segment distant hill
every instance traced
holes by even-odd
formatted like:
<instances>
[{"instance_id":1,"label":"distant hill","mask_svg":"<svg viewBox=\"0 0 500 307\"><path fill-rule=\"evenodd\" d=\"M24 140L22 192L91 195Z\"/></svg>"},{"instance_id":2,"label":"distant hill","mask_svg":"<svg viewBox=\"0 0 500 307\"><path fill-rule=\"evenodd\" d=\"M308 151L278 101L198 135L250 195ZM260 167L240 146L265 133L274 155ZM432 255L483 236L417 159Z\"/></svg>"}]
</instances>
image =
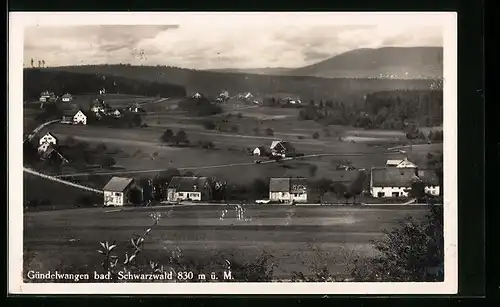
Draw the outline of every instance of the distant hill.
<instances>
[{"instance_id":1,"label":"distant hill","mask_svg":"<svg viewBox=\"0 0 500 307\"><path fill-rule=\"evenodd\" d=\"M24 93L24 100L38 100L40 92L49 90L60 96L66 93L70 93L74 95L92 93L96 94L104 87L107 94L117 94L115 93L148 96L175 97L182 97L186 96L186 91L182 86L169 84L165 82L156 82L140 80L134 78L118 77L106 77L105 75L53 70L46 68L41 69L35 68L24 69L24 85L23 89Z\"/></svg>"},{"instance_id":2,"label":"distant hill","mask_svg":"<svg viewBox=\"0 0 500 307\"><path fill-rule=\"evenodd\" d=\"M257 97L278 93L292 93L304 100L335 99L347 102L357 99L362 99L368 93L387 90L406 89L429 89L434 82L430 80L349 79L331 79L302 76L277 76L241 73L227 73L186 69L173 67L156 66L106 65L89 65L87 66L78 66L47 68L42 70L90 74L94 76L108 76L107 80L114 78L125 78L129 80L139 80L164 84L174 84L186 89L188 95L198 92L208 96L215 96L220 94L221 90L227 90L231 96L239 93L250 92Z\"/></svg>"},{"instance_id":3,"label":"distant hill","mask_svg":"<svg viewBox=\"0 0 500 307\"><path fill-rule=\"evenodd\" d=\"M285 75L290 71L294 69L292 68L269 67L267 68L256 68L240 69L236 68L214 69L210 69L206 71L210 71L217 72L230 73L240 73L251 74L272 75Z\"/></svg>"},{"instance_id":4,"label":"distant hill","mask_svg":"<svg viewBox=\"0 0 500 307\"><path fill-rule=\"evenodd\" d=\"M250 73L269 75L306 76L311 76L327 78L382 78L405 79L441 79L443 75L443 47L385 47L376 49L357 49L337 55L325 60L308 66L297 68L264 68L242 69L220 69L211 71Z\"/></svg>"},{"instance_id":5,"label":"distant hill","mask_svg":"<svg viewBox=\"0 0 500 307\"><path fill-rule=\"evenodd\" d=\"M287 71L288 75L325 77L332 78L376 78L419 79L442 78L443 74L443 47L386 47L377 49L358 49L343 53L328 59L312 65Z\"/></svg>"}]
</instances>

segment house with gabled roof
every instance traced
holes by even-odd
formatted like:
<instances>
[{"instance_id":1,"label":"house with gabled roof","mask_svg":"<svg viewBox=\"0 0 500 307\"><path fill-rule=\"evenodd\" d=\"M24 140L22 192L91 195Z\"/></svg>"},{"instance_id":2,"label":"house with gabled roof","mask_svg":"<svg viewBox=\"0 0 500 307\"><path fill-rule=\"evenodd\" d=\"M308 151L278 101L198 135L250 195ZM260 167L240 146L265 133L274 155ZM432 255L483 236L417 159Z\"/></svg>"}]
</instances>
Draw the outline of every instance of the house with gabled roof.
<instances>
[{"instance_id":1,"label":"house with gabled roof","mask_svg":"<svg viewBox=\"0 0 500 307\"><path fill-rule=\"evenodd\" d=\"M202 97L202 95L198 92L197 92L191 96L193 97L191 98L198 99Z\"/></svg>"},{"instance_id":2,"label":"house with gabled roof","mask_svg":"<svg viewBox=\"0 0 500 307\"><path fill-rule=\"evenodd\" d=\"M407 157L403 158L405 159L391 159L386 161L386 166L388 167L407 168L416 168L417 166L416 164L410 161L409 161Z\"/></svg>"},{"instance_id":3,"label":"house with gabled roof","mask_svg":"<svg viewBox=\"0 0 500 307\"><path fill-rule=\"evenodd\" d=\"M61 123L72 124L79 124L86 125L87 123L87 115L81 110L64 110L62 118Z\"/></svg>"},{"instance_id":4,"label":"house with gabled roof","mask_svg":"<svg viewBox=\"0 0 500 307\"><path fill-rule=\"evenodd\" d=\"M112 177L110 181L105 185L103 189L104 195L104 206L122 206L127 205L131 203L130 198L133 186L135 188L135 183L133 178L119 177Z\"/></svg>"},{"instance_id":5,"label":"house with gabled roof","mask_svg":"<svg viewBox=\"0 0 500 307\"><path fill-rule=\"evenodd\" d=\"M308 196L307 190L308 186L306 178L271 178L269 188L269 199L270 201L286 203L303 202L307 202Z\"/></svg>"},{"instance_id":6,"label":"house with gabled roof","mask_svg":"<svg viewBox=\"0 0 500 307\"><path fill-rule=\"evenodd\" d=\"M189 201L208 201L211 199L212 195L209 179L207 177L185 176L174 176L169 183L167 187L167 200L175 202L180 201L188 200Z\"/></svg>"},{"instance_id":7,"label":"house with gabled roof","mask_svg":"<svg viewBox=\"0 0 500 307\"><path fill-rule=\"evenodd\" d=\"M39 145L41 145L46 143L56 145L58 141L56 137L49 132L47 132L44 136L39 139Z\"/></svg>"},{"instance_id":8,"label":"house with gabled roof","mask_svg":"<svg viewBox=\"0 0 500 307\"><path fill-rule=\"evenodd\" d=\"M438 179L433 170L419 170L415 168L380 167L382 168L372 168L371 172L370 187L370 192L373 197L408 197L411 187L414 182L424 182L424 192L433 195L439 195L440 186Z\"/></svg>"},{"instance_id":9,"label":"house with gabled roof","mask_svg":"<svg viewBox=\"0 0 500 307\"><path fill-rule=\"evenodd\" d=\"M265 146L258 146L252 151L253 155L260 156L268 156L270 154L270 150Z\"/></svg>"},{"instance_id":10,"label":"house with gabled roof","mask_svg":"<svg viewBox=\"0 0 500 307\"><path fill-rule=\"evenodd\" d=\"M271 153L274 156L279 156L284 157L288 155L289 154L293 154L295 153L295 149L291 143L287 141L277 140L273 141L270 147Z\"/></svg>"},{"instance_id":11,"label":"house with gabled roof","mask_svg":"<svg viewBox=\"0 0 500 307\"><path fill-rule=\"evenodd\" d=\"M64 94L61 98L62 102L71 102L73 99L72 95L68 93Z\"/></svg>"}]
</instances>

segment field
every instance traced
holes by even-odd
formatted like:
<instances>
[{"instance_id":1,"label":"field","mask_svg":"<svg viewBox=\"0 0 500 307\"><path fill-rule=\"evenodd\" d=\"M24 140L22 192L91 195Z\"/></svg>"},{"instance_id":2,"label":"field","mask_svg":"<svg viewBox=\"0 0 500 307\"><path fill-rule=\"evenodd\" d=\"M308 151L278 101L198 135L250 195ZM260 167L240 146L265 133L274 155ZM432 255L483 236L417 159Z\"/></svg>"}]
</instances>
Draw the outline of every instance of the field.
<instances>
[{"instance_id":1,"label":"field","mask_svg":"<svg viewBox=\"0 0 500 307\"><path fill-rule=\"evenodd\" d=\"M224 219L220 219L221 206L199 206L156 209L163 217L147 238L143 254L136 260L140 263L147 263L146 259L167 264L172 251L178 247L186 257L194 257L198 259L216 259L219 263L224 261L222 254L233 252L239 261L250 261L256 258L263 249L272 254L276 263L275 278L289 280L292 271L310 272L307 262L317 255L307 244L316 246L329 254L326 260L333 273L342 275L355 256L371 256L375 254L369 240L382 238L382 228L391 229L399 219L409 214L416 218L422 217L426 209L418 206L403 207L397 206L353 208L336 206L320 207L258 206L246 206L245 221L236 219L234 208L230 207ZM94 208L26 213L24 217L24 246L25 270L35 270L39 271L56 270L61 272L90 271L97 269L101 260L97 251L100 241L116 241L119 256L129 250L131 237L142 232L153 223L150 217L151 208L130 208L119 211Z\"/></svg>"},{"instance_id":2,"label":"field","mask_svg":"<svg viewBox=\"0 0 500 307\"><path fill-rule=\"evenodd\" d=\"M144 102L143 106L146 111L142 118L147 127L139 128L110 128L99 126L88 126L56 124L41 130L40 135L50 132L60 139L70 137L87 142L93 146L103 142L109 148L117 149L113 155L117 167L123 169L123 174L129 171L131 176L151 176L161 170L169 168L177 168L191 171L198 175L213 176L235 183L248 183L258 178L289 176L306 176L314 178L328 177L338 163L350 162L356 167L368 169L374 166L383 166L386 160L404 158L403 154L395 150L388 152L388 148L404 144L404 134L400 131L376 130L365 130L342 126L323 126L316 122L297 120L297 109L264 107L233 100L223 105L225 113L207 117L192 117L173 108L179 100L141 97L126 95L107 95L107 101L114 107L121 107L136 102ZM301 161L287 161L285 165L273 163L256 165L253 161L260 158L247 155L247 150L263 145L269 146L273 140L286 140L291 142L297 151L309 157ZM205 149L198 147L183 148L168 146L161 141L160 137L166 129L172 129L176 133L181 130L185 131L191 143L195 145L201 141L211 141L216 147L212 149ZM411 146L411 157L421 162L425 161L427 152L442 150L442 144ZM203 121L222 122L225 127L237 127L232 131L222 131L208 130L203 126ZM75 101L91 100L94 96L77 97ZM27 112L25 123L29 122L30 116ZM313 138L313 133L318 133L318 138ZM272 135L268 134L268 129L272 130Z\"/></svg>"}]
</instances>

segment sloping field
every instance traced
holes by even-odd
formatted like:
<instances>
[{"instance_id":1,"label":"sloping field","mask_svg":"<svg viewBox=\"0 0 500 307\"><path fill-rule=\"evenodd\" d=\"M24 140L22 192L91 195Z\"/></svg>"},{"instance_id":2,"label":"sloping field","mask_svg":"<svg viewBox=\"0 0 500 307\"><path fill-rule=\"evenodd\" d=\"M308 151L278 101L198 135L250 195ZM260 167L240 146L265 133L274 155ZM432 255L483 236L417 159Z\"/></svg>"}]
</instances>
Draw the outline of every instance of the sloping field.
<instances>
[{"instance_id":1,"label":"sloping field","mask_svg":"<svg viewBox=\"0 0 500 307\"><path fill-rule=\"evenodd\" d=\"M254 259L264 250L274 255L276 264L275 279L289 279L293 270L310 273L307 264L302 263L317 256L306 244L316 245L329 254L326 260L333 273L342 274L354 254L363 257L375 254L369 240L381 238L383 228L393 228L398 220L408 214L417 218L425 214L425 209L420 207L369 208L272 206L266 207L246 206L245 220L237 220L234 206L196 206L187 207L156 209L163 217L158 225L150 234L145 243L144 252L136 261L146 264L153 259L167 265L172 251L179 248L186 257L202 260L223 261L228 253L233 252L239 261ZM24 248L25 252L25 270L57 270L61 272L91 272L97 269L101 260L97 251L100 241L116 241L118 245L116 252L123 257L123 253L130 250L130 237L143 231L152 224L151 209L142 208L117 212L104 209L79 209L25 214ZM219 219L223 208L229 209L224 219Z\"/></svg>"}]
</instances>

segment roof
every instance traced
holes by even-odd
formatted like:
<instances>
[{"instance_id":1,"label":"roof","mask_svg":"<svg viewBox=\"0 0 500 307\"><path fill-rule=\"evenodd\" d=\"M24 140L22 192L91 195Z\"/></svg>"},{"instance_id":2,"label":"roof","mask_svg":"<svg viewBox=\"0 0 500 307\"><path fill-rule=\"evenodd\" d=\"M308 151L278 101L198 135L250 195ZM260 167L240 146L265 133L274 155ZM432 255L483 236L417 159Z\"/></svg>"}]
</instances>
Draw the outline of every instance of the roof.
<instances>
[{"instance_id":1,"label":"roof","mask_svg":"<svg viewBox=\"0 0 500 307\"><path fill-rule=\"evenodd\" d=\"M68 93L67 93L63 95L62 98L67 98L65 97L69 98L73 96L72 95Z\"/></svg>"},{"instance_id":2,"label":"roof","mask_svg":"<svg viewBox=\"0 0 500 307\"><path fill-rule=\"evenodd\" d=\"M411 186L412 181L417 178L415 173L415 169L411 168L372 168L371 174L372 186L379 187L407 187Z\"/></svg>"},{"instance_id":3,"label":"roof","mask_svg":"<svg viewBox=\"0 0 500 307\"><path fill-rule=\"evenodd\" d=\"M426 169L419 169L418 172L418 177L423 181L430 185L436 186L439 185L439 179L434 170Z\"/></svg>"},{"instance_id":4,"label":"roof","mask_svg":"<svg viewBox=\"0 0 500 307\"><path fill-rule=\"evenodd\" d=\"M125 190L126 188L132 184L133 180L132 178L117 177L113 177L106 185L103 189L105 191L121 192Z\"/></svg>"},{"instance_id":5,"label":"roof","mask_svg":"<svg viewBox=\"0 0 500 307\"><path fill-rule=\"evenodd\" d=\"M179 191L185 192L194 191L199 191L201 190L208 185L208 178L206 177L192 177L174 176L168 185L168 189L175 189Z\"/></svg>"},{"instance_id":6,"label":"roof","mask_svg":"<svg viewBox=\"0 0 500 307\"><path fill-rule=\"evenodd\" d=\"M396 165L400 164L403 160L400 159L396 160L392 159L394 160L387 160L386 165Z\"/></svg>"},{"instance_id":7,"label":"roof","mask_svg":"<svg viewBox=\"0 0 500 307\"><path fill-rule=\"evenodd\" d=\"M269 188L271 192L289 192L290 190L290 178L271 178Z\"/></svg>"},{"instance_id":8,"label":"roof","mask_svg":"<svg viewBox=\"0 0 500 307\"><path fill-rule=\"evenodd\" d=\"M291 143L286 141L273 141L270 148L273 149L279 145L280 145L287 151L291 152L295 151L295 149Z\"/></svg>"}]
</instances>

